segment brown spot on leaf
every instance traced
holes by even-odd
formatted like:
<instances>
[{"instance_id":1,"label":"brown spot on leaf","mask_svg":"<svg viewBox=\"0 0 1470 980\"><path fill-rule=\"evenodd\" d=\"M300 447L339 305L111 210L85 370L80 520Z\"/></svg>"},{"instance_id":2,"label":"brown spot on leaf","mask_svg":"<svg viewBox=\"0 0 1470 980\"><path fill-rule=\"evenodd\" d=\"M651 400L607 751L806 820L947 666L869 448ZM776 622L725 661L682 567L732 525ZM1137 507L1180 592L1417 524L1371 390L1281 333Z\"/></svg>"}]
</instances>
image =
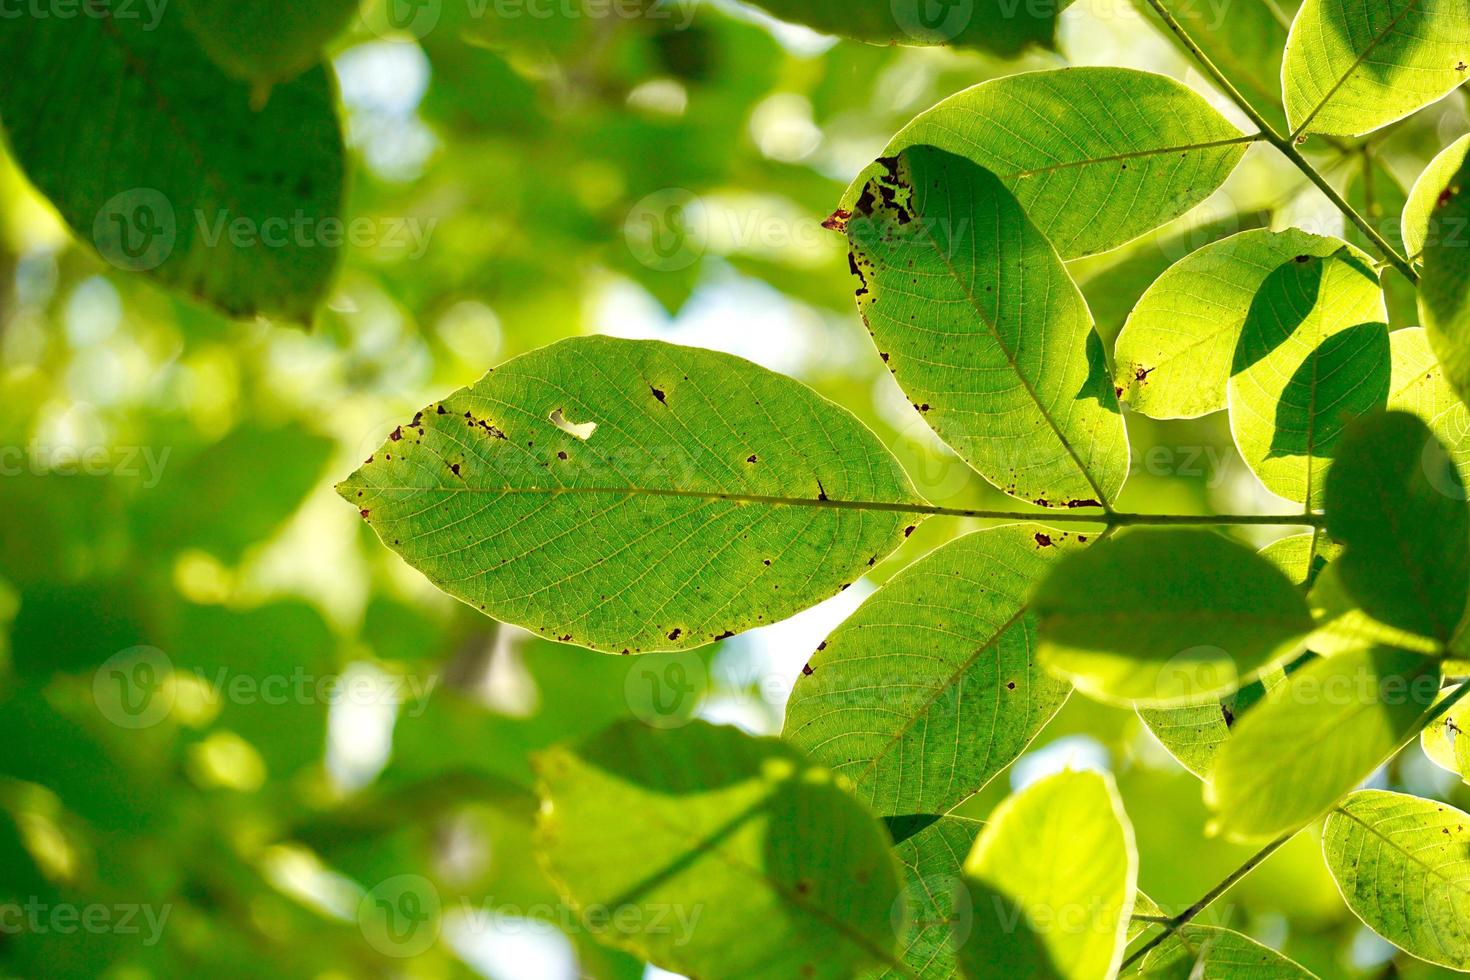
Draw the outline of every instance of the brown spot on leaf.
<instances>
[{"instance_id":1,"label":"brown spot on leaf","mask_svg":"<svg viewBox=\"0 0 1470 980\"><path fill-rule=\"evenodd\" d=\"M654 386L650 386L650 390L655 399L662 404L666 404L666 395L664 391Z\"/></svg>"},{"instance_id":2,"label":"brown spot on leaf","mask_svg":"<svg viewBox=\"0 0 1470 980\"><path fill-rule=\"evenodd\" d=\"M1034 535L1034 539L1039 547L1050 547L1053 543L1050 536L1041 532L1036 532Z\"/></svg>"}]
</instances>

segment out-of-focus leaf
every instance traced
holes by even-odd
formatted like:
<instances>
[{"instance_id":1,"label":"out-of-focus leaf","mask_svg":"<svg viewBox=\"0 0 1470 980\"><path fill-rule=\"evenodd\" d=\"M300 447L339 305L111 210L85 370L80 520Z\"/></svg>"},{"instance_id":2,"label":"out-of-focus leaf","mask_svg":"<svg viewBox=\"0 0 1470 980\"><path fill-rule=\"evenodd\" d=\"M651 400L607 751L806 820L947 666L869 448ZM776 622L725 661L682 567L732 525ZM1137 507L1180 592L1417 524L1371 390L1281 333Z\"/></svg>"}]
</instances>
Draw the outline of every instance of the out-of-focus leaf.
<instances>
[{"instance_id":1,"label":"out-of-focus leaf","mask_svg":"<svg viewBox=\"0 0 1470 980\"><path fill-rule=\"evenodd\" d=\"M913 146L884 161L886 172L869 180L847 224L859 308L882 357L915 408L941 437L993 484L1012 495L1043 504L1092 507L1112 500L1128 471L1127 437L1086 303L1052 248L997 177L960 156L926 146Z\"/></svg>"},{"instance_id":2,"label":"out-of-focus leaf","mask_svg":"<svg viewBox=\"0 0 1470 980\"><path fill-rule=\"evenodd\" d=\"M1435 638L1447 645L1463 618L1470 592L1470 512L1458 468L1430 430L1417 417L1401 412L1386 412L1363 421L1351 430L1340 451L1341 463L1329 474L1327 486L1327 529L1346 549L1336 566L1342 583L1368 615L1390 626Z\"/></svg>"},{"instance_id":3,"label":"out-of-focus leaf","mask_svg":"<svg viewBox=\"0 0 1470 980\"><path fill-rule=\"evenodd\" d=\"M1407 255L1401 231L1408 195L1396 177L1375 157L1364 155L1361 164L1352 172L1344 189L1344 198L1353 209L1367 220L1398 253ZM1416 288L1394 267L1386 266L1380 275L1390 327L1399 328L1413 326L1418 323ZM1344 233L1349 242L1361 249L1376 254L1376 247L1354 222L1346 221Z\"/></svg>"},{"instance_id":4,"label":"out-of-focus leaf","mask_svg":"<svg viewBox=\"0 0 1470 980\"><path fill-rule=\"evenodd\" d=\"M1320 814L1384 763L1416 733L1440 688L1437 661L1421 654L1381 647L1350 652L1314 661L1271 690L1262 703L1244 717L1217 754L1206 788L1206 800L1216 812L1219 827L1232 838L1265 838L1296 828Z\"/></svg>"},{"instance_id":5,"label":"out-of-focus leaf","mask_svg":"<svg viewBox=\"0 0 1470 980\"><path fill-rule=\"evenodd\" d=\"M1110 775L1068 771L1041 780L1005 800L988 820L963 868L971 900L973 924L958 951L963 974L973 980L1012 980L1017 977L1082 979L1111 976L1121 963L1129 920L1135 900L1138 861L1131 828Z\"/></svg>"},{"instance_id":6,"label":"out-of-focus leaf","mask_svg":"<svg viewBox=\"0 0 1470 980\"><path fill-rule=\"evenodd\" d=\"M313 65L319 58L322 46L345 27L358 6L358 0L323 0L305 5L278 0L245 4L217 0L180 0L185 22L206 53L230 75L266 85L289 79Z\"/></svg>"},{"instance_id":7,"label":"out-of-focus leaf","mask_svg":"<svg viewBox=\"0 0 1470 980\"><path fill-rule=\"evenodd\" d=\"M899 873L883 829L826 770L814 766L785 744L698 722L677 731L663 732L625 721L575 746L546 750L536 761L546 802L541 814L539 843L550 872L577 909L610 909L614 925L603 938L668 970L710 978L766 976L846 977L867 966L899 964L892 912L902 894Z\"/></svg>"},{"instance_id":8,"label":"out-of-focus leaf","mask_svg":"<svg viewBox=\"0 0 1470 980\"><path fill-rule=\"evenodd\" d=\"M271 315L306 323L331 282L339 252L344 150L335 115L332 85L320 66L274 89L264 108L253 109L249 84L230 79L204 55L182 24L182 12L160 5L156 24L147 17L22 17L0 39L0 59L11 65L15 82L0 89L0 113L14 158L77 234L118 268L141 272L233 316Z\"/></svg>"},{"instance_id":9,"label":"out-of-focus leaf","mask_svg":"<svg viewBox=\"0 0 1470 980\"><path fill-rule=\"evenodd\" d=\"M759 6L785 20L824 32L876 44L947 45L974 47L1003 56L1015 56L1031 45L1054 46L1057 17L1071 0L1053 4L1012 5L1002 0L975 0L953 4L931 4L926 0L893 0L881 3L852 3L841 0L753 0Z\"/></svg>"},{"instance_id":10,"label":"out-of-focus leaf","mask_svg":"<svg viewBox=\"0 0 1470 980\"><path fill-rule=\"evenodd\" d=\"M1349 420L1384 405L1389 387L1391 362L1383 294L1371 268L1344 251L1325 258L1287 261L1266 277L1252 302L1236 348L1228 390L1232 434L1244 460L1267 488L1281 497L1319 508L1339 441Z\"/></svg>"},{"instance_id":11,"label":"out-of-focus leaf","mask_svg":"<svg viewBox=\"0 0 1470 980\"><path fill-rule=\"evenodd\" d=\"M1443 803L1381 790L1363 790L1351 795L1329 814L1323 833L1323 854L1349 908L1377 933L1418 958L1460 971L1470 969L1470 881L1464 856L1470 840L1470 815Z\"/></svg>"},{"instance_id":12,"label":"out-of-focus leaf","mask_svg":"<svg viewBox=\"0 0 1470 980\"><path fill-rule=\"evenodd\" d=\"M1295 654L1312 625L1304 597L1279 569L1247 547L1209 531L1152 529L1134 531L1067 557L1046 578L1033 596L1033 608L1039 619L1042 663L1089 695L1113 702L1152 705L1189 703L1233 690Z\"/></svg>"},{"instance_id":13,"label":"out-of-focus leaf","mask_svg":"<svg viewBox=\"0 0 1470 980\"><path fill-rule=\"evenodd\" d=\"M1112 249L1186 212L1217 190L1240 160L1251 137L1244 136L1198 95L1174 79L1128 68L1080 67L1002 77L961 91L914 118L884 149L887 158L907 147L926 144L967 157L994 173L1017 197L1029 217L1065 259ZM868 168L848 190L844 206L850 210L876 168Z\"/></svg>"},{"instance_id":14,"label":"out-of-focus leaf","mask_svg":"<svg viewBox=\"0 0 1470 980\"><path fill-rule=\"evenodd\" d=\"M337 488L388 545L445 591L493 616L605 652L642 652L688 648L787 616L841 589L896 547L916 518L902 511L918 498L895 459L858 420L798 383L728 355L654 342L590 337L569 340L516 359L421 412L397 430L364 466ZM877 501L890 509L870 510L859 504Z\"/></svg>"},{"instance_id":15,"label":"out-of-focus leaf","mask_svg":"<svg viewBox=\"0 0 1470 980\"><path fill-rule=\"evenodd\" d=\"M1292 25L1283 63L1284 102L1293 131L1355 136L1371 132L1444 97L1466 79L1465 63L1470 56L1470 27L1457 0L1389 0L1366 7L1347 0L1304 0Z\"/></svg>"},{"instance_id":16,"label":"out-of-focus leaf","mask_svg":"<svg viewBox=\"0 0 1470 980\"><path fill-rule=\"evenodd\" d=\"M1301 256L1326 258L1345 246L1340 239L1312 235L1294 228L1276 232L1263 229L1243 232L1202 248L1174 264L1143 294L1116 341L1116 384L1131 407L1154 418L1191 418L1226 408L1228 382L1236 348L1254 300L1263 283L1285 263ZM1366 263L1367 255L1352 249L1351 255Z\"/></svg>"},{"instance_id":17,"label":"out-of-focus leaf","mask_svg":"<svg viewBox=\"0 0 1470 980\"><path fill-rule=\"evenodd\" d=\"M1030 591L1061 555L1077 547L1073 536L1033 523L982 530L948 543L899 573L826 639L798 678L787 706L784 736L817 761L852 780L860 797L879 815L949 811L1009 765L1064 703L1070 688L1046 673L1035 659L1036 623L1026 604Z\"/></svg>"}]
</instances>

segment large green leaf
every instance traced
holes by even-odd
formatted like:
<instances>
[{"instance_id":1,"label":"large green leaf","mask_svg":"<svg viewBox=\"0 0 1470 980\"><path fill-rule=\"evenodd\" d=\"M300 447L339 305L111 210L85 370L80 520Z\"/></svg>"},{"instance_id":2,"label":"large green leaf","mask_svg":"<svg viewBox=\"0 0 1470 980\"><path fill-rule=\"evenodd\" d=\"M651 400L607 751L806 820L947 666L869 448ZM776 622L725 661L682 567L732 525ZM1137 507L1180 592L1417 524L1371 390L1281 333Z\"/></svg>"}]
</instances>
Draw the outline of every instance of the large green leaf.
<instances>
[{"instance_id":1,"label":"large green leaf","mask_svg":"<svg viewBox=\"0 0 1470 980\"><path fill-rule=\"evenodd\" d=\"M180 0L186 23L206 53L230 75L267 84L289 79L312 65L319 59L322 46L346 26L359 5L357 0L320 0L307 4L275 0L243 4L219 0Z\"/></svg>"},{"instance_id":2,"label":"large green leaf","mask_svg":"<svg viewBox=\"0 0 1470 980\"><path fill-rule=\"evenodd\" d=\"M571 339L519 357L417 414L338 488L388 545L445 591L494 616L594 650L633 652L691 647L788 615L842 589L896 546L917 519L903 511L918 499L895 459L859 421L798 383L729 355L657 342L587 337ZM889 505L885 511L853 505L874 500Z\"/></svg>"},{"instance_id":3,"label":"large green leaf","mask_svg":"<svg viewBox=\"0 0 1470 980\"><path fill-rule=\"evenodd\" d=\"M1088 980L1112 975L1119 966L1136 893L1137 861L1132 830L1110 775L1067 771L1042 780L1003 801L986 824L964 866L973 915L969 936L958 949L963 974L973 980L1014 980L1019 977Z\"/></svg>"},{"instance_id":4,"label":"large green leaf","mask_svg":"<svg viewBox=\"0 0 1470 980\"><path fill-rule=\"evenodd\" d=\"M1014 496L1056 506L1098 505L1113 499L1129 470L1126 433L1086 303L1048 242L1023 213L1015 198L992 173L959 156L927 146L914 146L882 161L887 171L869 180L847 225L859 308L883 359L910 400L938 434L987 479Z\"/></svg>"},{"instance_id":5,"label":"large green leaf","mask_svg":"<svg viewBox=\"0 0 1470 980\"><path fill-rule=\"evenodd\" d=\"M1439 669L1433 657L1380 646L1315 660L1269 692L1262 703L1243 718L1219 751L1205 789L1206 800L1217 813L1217 826L1232 838L1267 838L1306 824L1363 781L1417 733L1439 690Z\"/></svg>"},{"instance_id":6,"label":"large green leaf","mask_svg":"<svg viewBox=\"0 0 1470 980\"><path fill-rule=\"evenodd\" d=\"M975 47L1004 56L1014 56L1033 44L1050 48L1054 45L1057 17L1071 0L1054 3L1011 4L1004 0L967 0L963 3L931 4L926 0L859 0L754 0L755 4L783 19L824 32L876 44L945 45Z\"/></svg>"},{"instance_id":7,"label":"large green leaf","mask_svg":"<svg viewBox=\"0 0 1470 980\"><path fill-rule=\"evenodd\" d=\"M853 780L859 796L881 815L949 811L1009 765L1064 703L1070 688L1046 673L1035 660L1036 624L1026 605L1029 593L1061 554L1077 548L1075 537L1037 524L1020 524L978 531L944 545L898 574L827 638L797 680L787 707L784 736L823 764Z\"/></svg>"},{"instance_id":8,"label":"large green leaf","mask_svg":"<svg viewBox=\"0 0 1470 980\"><path fill-rule=\"evenodd\" d=\"M1323 834L1323 853L1348 907L1377 933L1416 957L1457 970L1470 970L1470 865L1465 857L1470 845L1470 815L1443 803L1381 790L1363 790L1348 797L1328 815Z\"/></svg>"},{"instance_id":9,"label":"large green leaf","mask_svg":"<svg viewBox=\"0 0 1470 980\"><path fill-rule=\"evenodd\" d=\"M1384 0L1367 4L1344 0L1304 0L1291 29L1283 64L1284 101L1293 131L1350 136L1366 134L1442 98L1466 79L1465 63L1470 57L1470 24L1461 0Z\"/></svg>"},{"instance_id":10,"label":"large green leaf","mask_svg":"<svg viewBox=\"0 0 1470 980\"><path fill-rule=\"evenodd\" d=\"M1134 531L1065 558L1042 583L1032 601L1039 620L1042 663L1090 695L1109 701L1150 705L1189 703L1232 690L1293 656L1312 624L1304 598L1277 567L1245 546L1211 531L1151 529Z\"/></svg>"},{"instance_id":11,"label":"large green leaf","mask_svg":"<svg viewBox=\"0 0 1470 980\"><path fill-rule=\"evenodd\" d=\"M1466 191L1470 180L1470 156L1466 156L1459 169L1436 193L1431 220L1437 233L1426 241L1422 251L1422 277L1419 289L1419 305L1421 320L1450 385L1464 401L1470 402L1470 194Z\"/></svg>"},{"instance_id":12,"label":"large green leaf","mask_svg":"<svg viewBox=\"0 0 1470 980\"><path fill-rule=\"evenodd\" d=\"M860 967L897 963L894 909L902 896L898 869L883 829L828 771L812 765L786 744L699 722L675 732L658 731L628 720L570 748L551 748L536 757L545 800L538 827L539 846L549 871L567 899L583 916L602 910L586 923L604 940L664 968L699 977L851 977Z\"/></svg>"},{"instance_id":13,"label":"large green leaf","mask_svg":"<svg viewBox=\"0 0 1470 980\"><path fill-rule=\"evenodd\" d=\"M1342 584L1367 615L1390 626L1431 637L1447 645L1464 615L1470 590L1470 512L1459 470L1429 429L1417 417L1401 412L1386 412L1359 423L1344 441L1340 463L1329 476L1327 486L1327 529L1346 548L1336 567Z\"/></svg>"},{"instance_id":14,"label":"large green leaf","mask_svg":"<svg viewBox=\"0 0 1470 980\"><path fill-rule=\"evenodd\" d=\"M1225 408L1231 367L1241 332L1261 285L1283 264L1300 256L1326 258L1345 246L1340 239L1317 236L1292 228L1283 231L1249 230L1199 249L1172 266L1143 294L1116 341L1116 385L1133 409L1155 418L1191 418ZM1349 253L1367 263L1368 257L1354 249Z\"/></svg>"},{"instance_id":15,"label":"large green leaf","mask_svg":"<svg viewBox=\"0 0 1470 980\"><path fill-rule=\"evenodd\" d=\"M1139 975L1150 980L1316 980L1315 974L1276 951L1240 933L1224 928L1190 924L1180 928L1146 956L1140 965Z\"/></svg>"},{"instance_id":16,"label":"large green leaf","mask_svg":"<svg viewBox=\"0 0 1470 980\"><path fill-rule=\"evenodd\" d=\"M1184 213L1213 193L1232 171L1250 141L1198 95L1174 79L1126 68L1081 67L1001 77L959 92L917 116L894 137L883 153L889 158L908 146L928 144L965 156L993 172L1018 197L1028 216L1066 259L1112 249ZM849 210L876 167L860 175L845 197Z\"/></svg>"},{"instance_id":17,"label":"large green leaf","mask_svg":"<svg viewBox=\"0 0 1470 980\"><path fill-rule=\"evenodd\" d=\"M1386 310L1379 282L1371 267L1343 250L1325 258L1306 256L1285 262L1264 279L1252 303L1235 350L1228 390L1232 434L1245 462L1269 490L1289 500L1320 508L1329 469L1348 420L1384 406L1390 382L1390 359Z\"/></svg>"},{"instance_id":18,"label":"large green leaf","mask_svg":"<svg viewBox=\"0 0 1470 980\"><path fill-rule=\"evenodd\" d=\"M223 74L200 50L173 8L164 8L155 26L148 17L22 17L0 34L0 59L11 66L11 82L0 88L0 110L14 158L75 232L117 267L141 272L236 317L263 313L306 322L330 284L340 250L344 150L336 119L332 84L320 67L274 89L263 109L252 109L250 87Z\"/></svg>"},{"instance_id":19,"label":"large green leaf","mask_svg":"<svg viewBox=\"0 0 1470 980\"><path fill-rule=\"evenodd\" d=\"M970 922L969 894L961 888L963 864L983 825L978 821L962 817L940 816L916 833L896 844L894 850L902 869L904 892L907 908L906 931L901 941L901 957L912 973L889 968L874 972L873 978L919 977L923 980L950 980L958 975L955 944L967 934Z\"/></svg>"},{"instance_id":20,"label":"large green leaf","mask_svg":"<svg viewBox=\"0 0 1470 980\"><path fill-rule=\"evenodd\" d=\"M1410 191L1402 215L1401 236L1408 258L1418 258L1429 241L1438 241L1446 235L1464 237L1466 229L1464 224L1443 225L1435 218L1441 196L1460 170L1470 152L1470 133L1458 139L1436 155L1420 174Z\"/></svg>"}]
</instances>

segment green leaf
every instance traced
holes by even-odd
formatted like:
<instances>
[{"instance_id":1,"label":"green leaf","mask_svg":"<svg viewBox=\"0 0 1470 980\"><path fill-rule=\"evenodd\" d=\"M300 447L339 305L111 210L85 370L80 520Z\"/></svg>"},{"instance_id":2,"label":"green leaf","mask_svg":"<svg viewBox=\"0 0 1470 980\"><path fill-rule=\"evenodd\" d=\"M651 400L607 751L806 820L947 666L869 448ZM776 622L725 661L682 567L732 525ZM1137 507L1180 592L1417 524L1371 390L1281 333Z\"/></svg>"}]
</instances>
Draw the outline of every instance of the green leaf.
<instances>
[{"instance_id":1,"label":"green leaf","mask_svg":"<svg viewBox=\"0 0 1470 980\"><path fill-rule=\"evenodd\" d=\"M906 932L901 940L901 958L912 972L885 969L872 974L874 978L918 977L922 980L948 980L958 975L955 945L967 932L970 922L969 894L961 889L963 864L983 825L980 821L955 816L940 816L922 830L895 845L894 850L903 871L903 889L907 907Z\"/></svg>"},{"instance_id":2,"label":"green leaf","mask_svg":"<svg viewBox=\"0 0 1470 980\"><path fill-rule=\"evenodd\" d=\"M1264 279L1251 305L1236 348L1228 390L1232 433L1244 461L1267 488L1282 498L1320 508L1331 464L1348 420L1384 406L1390 381L1390 359L1386 310L1378 279L1369 266L1344 251L1325 258L1308 256L1285 262Z\"/></svg>"},{"instance_id":3,"label":"green leaf","mask_svg":"<svg viewBox=\"0 0 1470 980\"><path fill-rule=\"evenodd\" d=\"M1465 779L1470 773L1470 737L1465 737L1465 733L1470 726L1470 706L1461 702L1422 731L1420 737L1421 746L1426 756L1436 765Z\"/></svg>"},{"instance_id":4,"label":"green leaf","mask_svg":"<svg viewBox=\"0 0 1470 980\"><path fill-rule=\"evenodd\" d=\"M1232 726L1264 697L1265 693L1283 681L1287 674L1282 670L1272 670L1263 673L1255 680L1219 698L1212 698L1203 703L1157 708L1137 708L1138 715L1174 758L1193 774L1203 779L1207 776L1218 748L1229 735ZM1305 588L1338 550L1320 534L1307 533L1280 538L1258 552L1282 571L1300 588Z\"/></svg>"},{"instance_id":5,"label":"green leaf","mask_svg":"<svg viewBox=\"0 0 1470 980\"><path fill-rule=\"evenodd\" d=\"M782 618L839 591L900 544L918 498L897 462L861 422L798 383L732 356L657 342L583 336L518 357L424 410L402 427L337 491L358 508L383 541L443 590L493 616L565 641L613 653L686 648ZM882 510L855 505L877 501Z\"/></svg>"},{"instance_id":6,"label":"green leaf","mask_svg":"<svg viewBox=\"0 0 1470 980\"><path fill-rule=\"evenodd\" d=\"M1381 790L1365 790L1352 794L1328 816L1322 839L1325 859L1349 908L1378 934L1418 958L1457 970L1470 970L1470 876L1464 856L1470 844L1470 815L1443 803Z\"/></svg>"},{"instance_id":7,"label":"green leaf","mask_svg":"<svg viewBox=\"0 0 1470 980\"><path fill-rule=\"evenodd\" d=\"M1446 379L1462 400L1470 402L1470 193L1465 193L1470 177L1470 156L1466 156L1457 172L1442 186L1436 197L1431 221L1438 234L1427 240L1422 252L1422 277L1419 289L1420 316L1434 350L1445 370Z\"/></svg>"},{"instance_id":8,"label":"green leaf","mask_svg":"<svg viewBox=\"0 0 1470 980\"><path fill-rule=\"evenodd\" d=\"M1466 228L1461 214L1456 220L1456 224L1442 225L1435 216L1441 196L1461 169L1470 153L1470 133L1458 139L1436 155L1420 174L1410 191L1402 213L1401 237L1406 249L1405 254L1412 259L1417 259L1429 241L1438 241L1446 235L1458 235L1463 241Z\"/></svg>"},{"instance_id":9,"label":"green leaf","mask_svg":"<svg viewBox=\"0 0 1470 980\"><path fill-rule=\"evenodd\" d=\"M1222 185L1251 142L1197 94L1174 79L1126 68L1079 67L1001 77L959 92L912 119L887 146L882 156L891 157L906 147L927 144L968 157L993 173L1015 194L1031 220L1066 259L1112 249L1190 210ZM849 211L875 169L870 167L852 184L844 198Z\"/></svg>"},{"instance_id":10,"label":"green leaf","mask_svg":"<svg viewBox=\"0 0 1470 980\"><path fill-rule=\"evenodd\" d=\"M1322 656L1334 656L1348 651L1368 649L1375 646L1385 645L1426 654L1434 654L1441 650L1441 643L1423 633L1397 628L1384 623L1365 612L1343 582L1341 564L1335 563L1323 569L1307 599L1316 625L1307 640L1307 647Z\"/></svg>"},{"instance_id":11,"label":"green leaf","mask_svg":"<svg viewBox=\"0 0 1470 980\"><path fill-rule=\"evenodd\" d=\"M1388 625L1449 643L1464 614L1470 589L1470 509L1458 469L1428 428L1416 416L1390 411L1360 422L1343 442L1340 462L1327 479L1327 529L1346 549L1336 564L1343 586L1369 616Z\"/></svg>"},{"instance_id":12,"label":"green leaf","mask_svg":"<svg viewBox=\"0 0 1470 980\"><path fill-rule=\"evenodd\" d=\"M1291 0L1256 0L1220 7L1195 0L1160 0L1163 5L1224 75L1274 127L1284 128L1285 116L1281 106L1281 65L1291 17L1297 5ZM1134 5L1188 58L1191 54L1178 38L1158 21L1146 0L1135 0Z\"/></svg>"},{"instance_id":13,"label":"green leaf","mask_svg":"<svg viewBox=\"0 0 1470 980\"><path fill-rule=\"evenodd\" d=\"M1030 591L1060 556L1079 547L1071 535L1035 524L1017 524L972 533L940 547L893 578L826 639L797 680L787 707L784 736L817 761L854 781L858 795L878 814L947 812L981 788L1018 756L1066 700L1070 688L1046 673L1035 660L1036 623L1026 604Z\"/></svg>"},{"instance_id":14,"label":"green leaf","mask_svg":"<svg viewBox=\"0 0 1470 980\"><path fill-rule=\"evenodd\" d=\"M1087 694L1111 702L1150 705L1189 703L1232 690L1292 657L1312 625L1305 601L1289 578L1249 548L1213 532L1174 529L1136 530L1067 557L1038 588L1032 603L1040 624L1042 663Z\"/></svg>"},{"instance_id":15,"label":"green leaf","mask_svg":"<svg viewBox=\"0 0 1470 980\"><path fill-rule=\"evenodd\" d=\"M171 8L155 24L142 17L24 17L0 36L0 59L11 66L13 82L0 89L0 107L13 157L81 239L90 243L115 267L140 272L233 316L271 315L306 323L331 283L340 249L344 154L330 79L320 66L273 90L263 109L253 110L249 85L228 78L203 54Z\"/></svg>"},{"instance_id":16,"label":"green leaf","mask_svg":"<svg viewBox=\"0 0 1470 980\"><path fill-rule=\"evenodd\" d=\"M699 722L675 732L658 731L629 720L570 748L552 748L535 757L545 802L539 820L538 843L549 873L569 902L584 916L602 909L600 938L664 968L699 977L789 976L848 977L867 965L898 964L893 912L901 897L899 873L882 826L848 795L841 782L781 742Z\"/></svg>"},{"instance_id":17,"label":"green leaf","mask_svg":"<svg viewBox=\"0 0 1470 980\"><path fill-rule=\"evenodd\" d=\"M1315 974L1274 950L1240 933L1224 928L1189 924L1180 928L1146 956L1140 965L1139 975L1154 980L1272 980L1316 980Z\"/></svg>"},{"instance_id":18,"label":"green leaf","mask_svg":"<svg viewBox=\"0 0 1470 980\"><path fill-rule=\"evenodd\" d=\"M1228 382L1237 344L1258 290L1281 265L1300 256L1326 258L1345 246L1340 239L1316 236L1293 228L1277 232L1263 229L1247 231L1199 249L1172 266L1142 295L1119 336L1115 351L1116 383L1133 409L1154 418L1191 418L1226 408ZM1348 253L1366 263L1369 257L1353 248Z\"/></svg>"},{"instance_id":19,"label":"green leaf","mask_svg":"<svg viewBox=\"0 0 1470 980\"><path fill-rule=\"evenodd\" d=\"M1111 777L1102 773L1066 771L1040 781L1001 802L982 831L963 867L973 908L973 925L958 954L964 975L974 980L1029 978L1073 978L1085 980L1112 975L1119 968L1136 893L1137 860L1132 831Z\"/></svg>"},{"instance_id":20,"label":"green leaf","mask_svg":"<svg viewBox=\"0 0 1470 980\"><path fill-rule=\"evenodd\" d=\"M942 45L973 47L1011 58L1034 44L1048 48L1054 47L1057 17L1071 0L1053 4L1011 4L1003 0L970 0L964 3L931 6L923 0L886 0L880 3L853 3L842 0L755 0L756 5L785 20L824 32L875 44Z\"/></svg>"},{"instance_id":21,"label":"green leaf","mask_svg":"<svg viewBox=\"0 0 1470 980\"><path fill-rule=\"evenodd\" d=\"M1463 5L1456 0L1386 0L1368 5L1347 0L1304 0L1291 28L1283 64L1284 101L1293 133L1310 132L1353 137L1376 130L1444 97L1466 79L1464 63L1470 58L1470 34Z\"/></svg>"},{"instance_id":22,"label":"green leaf","mask_svg":"<svg viewBox=\"0 0 1470 980\"><path fill-rule=\"evenodd\" d=\"M847 225L859 309L888 368L930 426L986 479L1012 495L1045 505L1096 506L1114 497L1128 474L1127 437L1086 303L1049 244L997 177L960 156L918 145L882 162L887 172L868 181Z\"/></svg>"},{"instance_id":23,"label":"green leaf","mask_svg":"<svg viewBox=\"0 0 1470 980\"><path fill-rule=\"evenodd\" d=\"M1244 717L1219 752L1205 788L1206 801L1217 814L1217 826L1232 839L1264 838L1295 829L1319 815L1388 760L1417 732L1440 687L1437 660L1403 650L1380 647L1315 660L1268 693L1262 703Z\"/></svg>"},{"instance_id":24,"label":"green leaf","mask_svg":"<svg viewBox=\"0 0 1470 980\"><path fill-rule=\"evenodd\" d=\"M1461 484L1470 486L1470 409L1458 397L1446 382L1443 369L1435 357L1425 329L1417 327L1394 331L1390 335L1392 369L1387 409L1411 413L1425 423L1454 463L1461 477Z\"/></svg>"},{"instance_id":25,"label":"green leaf","mask_svg":"<svg viewBox=\"0 0 1470 980\"><path fill-rule=\"evenodd\" d=\"M307 5L279 0L242 4L219 0L181 0L185 22L207 54L231 76L270 85L293 77L319 61L322 47L346 26L358 7L358 0L321 0Z\"/></svg>"}]
</instances>

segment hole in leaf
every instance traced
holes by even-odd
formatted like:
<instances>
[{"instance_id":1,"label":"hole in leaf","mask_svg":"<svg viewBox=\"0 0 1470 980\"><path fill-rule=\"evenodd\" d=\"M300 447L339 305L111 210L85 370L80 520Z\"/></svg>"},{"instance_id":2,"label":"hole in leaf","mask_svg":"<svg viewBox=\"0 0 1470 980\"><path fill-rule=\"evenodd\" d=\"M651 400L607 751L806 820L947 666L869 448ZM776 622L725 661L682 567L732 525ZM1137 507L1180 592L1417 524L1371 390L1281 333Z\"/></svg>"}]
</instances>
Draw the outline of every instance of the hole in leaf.
<instances>
[{"instance_id":1,"label":"hole in leaf","mask_svg":"<svg viewBox=\"0 0 1470 980\"><path fill-rule=\"evenodd\" d=\"M597 428L597 422L573 423L566 418L561 408L552 411L549 417L550 422L562 431L584 441L588 439Z\"/></svg>"}]
</instances>

